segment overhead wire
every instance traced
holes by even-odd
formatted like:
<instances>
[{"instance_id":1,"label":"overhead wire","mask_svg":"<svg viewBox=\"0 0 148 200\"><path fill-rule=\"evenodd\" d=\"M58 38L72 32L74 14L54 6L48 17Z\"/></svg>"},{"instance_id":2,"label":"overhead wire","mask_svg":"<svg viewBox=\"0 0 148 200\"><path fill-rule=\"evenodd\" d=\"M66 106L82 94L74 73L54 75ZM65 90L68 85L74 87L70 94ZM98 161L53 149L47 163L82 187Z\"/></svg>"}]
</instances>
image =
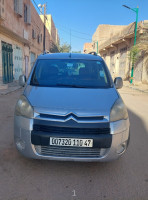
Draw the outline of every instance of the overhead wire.
<instances>
[{"instance_id":1,"label":"overhead wire","mask_svg":"<svg viewBox=\"0 0 148 200\"><path fill-rule=\"evenodd\" d=\"M88 40L90 41L92 39L88 38L85 38L81 37L71 34L71 36L79 39ZM58 29L67 33L68 34L70 34L70 27L69 30L68 28L64 28L64 26L61 27L68 30L63 30L64 29L58 28ZM71 29L73 32L78 32L76 33L92 36L89 34L85 33L78 31L77 31L73 29ZM37 8L42 15L44 15L44 14L39 8L36 2L34 1L36 0L33 0L34 3ZM50 26L47 16L46 18L47 22L49 26Z\"/></svg>"}]
</instances>

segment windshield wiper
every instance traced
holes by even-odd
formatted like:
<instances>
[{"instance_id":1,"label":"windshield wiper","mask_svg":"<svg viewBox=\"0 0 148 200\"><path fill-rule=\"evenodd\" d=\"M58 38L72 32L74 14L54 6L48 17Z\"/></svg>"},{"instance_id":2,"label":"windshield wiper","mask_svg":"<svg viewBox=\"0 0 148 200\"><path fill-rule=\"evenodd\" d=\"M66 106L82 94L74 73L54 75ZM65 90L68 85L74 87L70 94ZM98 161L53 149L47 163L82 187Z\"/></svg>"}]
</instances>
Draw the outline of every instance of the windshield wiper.
<instances>
[{"instance_id":1,"label":"windshield wiper","mask_svg":"<svg viewBox=\"0 0 148 200\"><path fill-rule=\"evenodd\" d=\"M88 88L85 86L77 85L71 84L73 85L68 84L64 84L60 83L55 85L56 86L66 87L79 88Z\"/></svg>"}]
</instances>

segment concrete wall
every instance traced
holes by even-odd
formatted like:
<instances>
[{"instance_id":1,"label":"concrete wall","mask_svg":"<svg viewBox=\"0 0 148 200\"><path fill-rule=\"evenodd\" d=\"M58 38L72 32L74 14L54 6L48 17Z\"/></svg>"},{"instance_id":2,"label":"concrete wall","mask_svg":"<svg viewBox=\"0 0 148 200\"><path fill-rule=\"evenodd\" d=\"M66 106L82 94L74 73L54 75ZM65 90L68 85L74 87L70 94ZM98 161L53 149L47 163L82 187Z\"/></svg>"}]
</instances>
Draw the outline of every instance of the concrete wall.
<instances>
[{"instance_id":1,"label":"concrete wall","mask_svg":"<svg viewBox=\"0 0 148 200\"><path fill-rule=\"evenodd\" d=\"M49 32L51 36L51 39L54 44L57 44L58 40L57 42L57 31L53 20L51 14L47 14L46 16L47 18L46 23L46 27ZM43 23L44 21L44 15L40 15L40 17L42 21Z\"/></svg>"},{"instance_id":2,"label":"concrete wall","mask_svg":"<svg viewBox=\"0 0 148 200\"><path fill-rule=\"evenodd\" d=\"M120 31L124 29L126 26L113 25L109 25L103 24L104 25L99 25L96 30L92 37L92 41L98 41L98 46L99 46L104 43L104 42L110 38L115 34ZM96 47L95 50L96 52Z\"/></svg>"},{"instance_id":3,"label":"concrete wall","mask_svg":"<svg viewBox=\"0 0 148 200\"><path fill-rule=\"evenodd\" d=\"M120 72L121 68L121 63L123 63L122 70L123 71L124 71L123 79L126 80L129 78L130 73L130 69L129 54L130 48L131 46L124 42L121 42L121 43L115 46L109 48L105 50L100 51L100 54L104 59L110 71L113 78L114 78L120 75L121 74ZM114 63L114 69L111 69L112 63ZM111 56L114 55L114 58L112 62L111 58L112 60ZM124 58L121 58L121 57L124 52ZM111 53L115 52L114 53L114 54ZM104 57L105 55L105 59Z\"/></svg>"},{"instance_id":4,"label":"concrete wall","mask_svg":"<svg viewBox=\"0 0 148 200\"><path fill-rule=\"evenodd\" d=\"M2 49L1 44L2 40L4 42L6 42L12 45L12 49L14 46L17 46L21 48L22 49L23 57L23 64L22 69L23 67L23 73L25 73L25 61L24 63L25 54L26 56L29 55L29 47L28 49L27 45L25 49L24 46L22 43L18 42L17 41L6 36L0 33L0 82L2 79ZM13 73L15 73L14 71L15 67L14 65L13 69Z\"/></svg>"},{"instance_id":5,"label":"concrete wall","mask_svg":"<svg viewBox=\"0 0 148 200\"><path fill-rule=\"evenodd\" d=\"M114 78L117 76L121 76L125 80L130 80L132 64L129 57L130 57L130 51L133 46L134 42L134 23L132 23L127 26L123 26L99 25L97 29L92 38L92 40L96 39L97 38L99 49L99 53L104 59L110 70L112 77ZM148 54L144 54L142 51L140 56L139 56L137 61L134 66L134 73L133 82L136 83L140 82L147 83L148 83ZM139 35L140 37L144 32L148 32L148 21L146 20L138 23L137 40L137 43L140 39ZM114 57L112 57L112 52L114 52Z\"/></svg>"},{"instance_id":6,"label":"concrete wall","mask_svg":"<svg viewBox=\"0 0 148 200\"><path fill-rule=\"evenodd\" d=\"M142 77L142 82L148 84L148 54L145 54L143 60L143 64Z\"/></svg>"},{"instance_id":7,"label":"concrete wall","mask_svg":"<svg viewBox=\"0 0 148 200\"><path fill-rule=\"evenodd\" d=\"M121 51L122 49L126 48L124 63L125 63L124 70L124 76L121 77L125 80L130 80L132 64L129 58L130 56L130 50L133 45L134 39L133 37L128 45L126 44L128 43L122 42L115 47L109 48L103 51L100 51L100 54L104 59L110 71L113 78L114 78L121 75L121 60L120 60L122 52L121 54ZM139 82L147 83L148 85L148 54L142 54L138 59L134 67L134 73L133 82L136 83L141 83ZM110 69L111 63L111 52L113 51L115 52L114 59L114 70L112 71L111 67ZM104 57L105 55L105 59Z\"/></svg>"},{"instance_id":8,"label":"concrete wall","mask_svg":"<svg viewBox=\"0 0 148 200\"><path fill-rule=\"evenodd\" d=\"M93 51L93 43L85 43L83 49L84 54L85 53L89 53L89 52Z\"/></svg>"}]
</instances>

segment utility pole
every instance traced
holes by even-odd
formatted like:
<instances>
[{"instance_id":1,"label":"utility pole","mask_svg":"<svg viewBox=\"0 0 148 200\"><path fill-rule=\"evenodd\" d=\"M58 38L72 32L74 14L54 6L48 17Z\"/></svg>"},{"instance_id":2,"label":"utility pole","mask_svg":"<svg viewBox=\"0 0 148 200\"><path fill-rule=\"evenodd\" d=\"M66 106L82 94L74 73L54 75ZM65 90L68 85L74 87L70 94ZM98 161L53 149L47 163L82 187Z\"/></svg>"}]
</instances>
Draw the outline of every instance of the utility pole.
<instances>
[{"instance_id":1,"label":"utility pole","mask_svg":"<svg viewBox=\"0 0 148 200\"><path fill-rule=\"evenodd\" d=\"M135 26L135 30L134 43L134 47L136 45L136 41L137 31L138 17L138 13L139 9L138 5L137 8L131 8L125 5L123 5L124 7L133 11L136 13L136 19ZM130 84L131 83L132 85L133 81L134 67L134 62L132 62L131 76Z\"/></svg>"},{"instance_id":2,"label":"utility pole","mask_svg":"<svg viewBox=\"0 0 148 200\"><path fill-rule=\"evenodd\" d=\"M71 28L70 30L70 54L71 52Z\"/></svg>"},{"instance_id":3,"label":"utility pole","mask_svg":"<svg viewBox=\"0 0 148 200\"><path fill-rule=\"evenodd\" d=\"M44 20L43 33L43 54L45 52L46 46L46 40L45 42L46 38L46 4L41 5L43 4L38 4L38 7L40 7L40 13L43 14L42 11L43 6L44 8Z\"/></svg>"},{"instance_id":4,"label":"utility pole","mask_svg":"<svg viewBox=\"0 0 148 200\"><path fill-rule=\"evenodd\" d=\"M45 52L46 48L46 4L43 5L44 9L44 30L43 43L43 54Z\"/></svg>"},{"instance_id":5,"label":"utility pole","mask_svg":"<svg viewBox=\"0 0 148 200\"><path fill-rule=\"evenodd\" d=\"M98 40L97 42L97 55L98 53Z\"/></svg>"},{"instance_id":6,"label":"utility pole","mask_svg":"<svg viewBox=\"0 0 148 200\"><path fill-rule=\"evenodd\" d=\"M92 43L97 44L97 55L98 53L98 41L95 41ZM95 48L96 50L96 47Z\"/></svg>"}]
</instances>

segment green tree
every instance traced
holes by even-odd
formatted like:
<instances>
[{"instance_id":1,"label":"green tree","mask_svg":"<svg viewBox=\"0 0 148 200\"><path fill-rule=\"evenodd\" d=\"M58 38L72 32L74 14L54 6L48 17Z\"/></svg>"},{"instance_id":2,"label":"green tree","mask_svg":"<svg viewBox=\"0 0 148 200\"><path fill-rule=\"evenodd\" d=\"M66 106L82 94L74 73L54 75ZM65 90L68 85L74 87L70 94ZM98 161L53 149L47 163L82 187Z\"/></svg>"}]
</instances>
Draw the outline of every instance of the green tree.
<instances>
[{"instance_id":1,"label":"green tree","mask_svg":"<svg viewBox=\"0 0 148 200\"><path fill-rule=\"evenodd\" d=\"M72 51L72 53L81 53L81 51Z\"/></svg>"},{"instance_id":2,"label":"green tree","mask_svg":"<svg viewBox=\"0 0 148 200\"><path fill-rule=\"evenodd\" d=\"M59 51L59 52L64 53L69 53L71 49L71 46L69 44L65 43L64 42L61 46L60 44Z\"/></svg>"},{"instance_id":3,"label":"green tree","mask_svg":"<svg viewBox=\"0 0 148 200\"><path fill-rule=\"evenodd\" d=\"M138 60L140 57L142 53L147 54L148 54L148 32L147 32L143 33L144 34L138 36L137 39L137 44L135 46L131 47L130 51L129 58L132 63L132 64L136 65L135 64Z\"/></svg>"},{"instance_id":4,"label":"green tree","mask_svg":"<svg viewBox=\"0 0 148 200\"><path fill-rule=\"evenodd\" d=\"M53 42L50 49L51 54L52 53L59 53L59 46L54 44Z\"/></svg>"},{"instance_id":5,"label":"green tree","mask_svg":"<svg viewBox=\"0 0 148 200\"><path fill-rule=\"evenodd\" d=\"M135 65L135 64L138 59L140 55L140 51L137 45L136 46L132 46L130 50L129 58L133 65Z\"/></svg>"},{"instance_id":6,"label":"green tree","mask_svg":"<svg viewBox=\"0 0 148 200\"><path fill-rule=\"evenodd\" d=\"M148 54L148 32L144 32L141 36L140 34L137 44L138 45L136 45L139 50L144 52L144 53Z\"/></svg>"}]
</instances>

